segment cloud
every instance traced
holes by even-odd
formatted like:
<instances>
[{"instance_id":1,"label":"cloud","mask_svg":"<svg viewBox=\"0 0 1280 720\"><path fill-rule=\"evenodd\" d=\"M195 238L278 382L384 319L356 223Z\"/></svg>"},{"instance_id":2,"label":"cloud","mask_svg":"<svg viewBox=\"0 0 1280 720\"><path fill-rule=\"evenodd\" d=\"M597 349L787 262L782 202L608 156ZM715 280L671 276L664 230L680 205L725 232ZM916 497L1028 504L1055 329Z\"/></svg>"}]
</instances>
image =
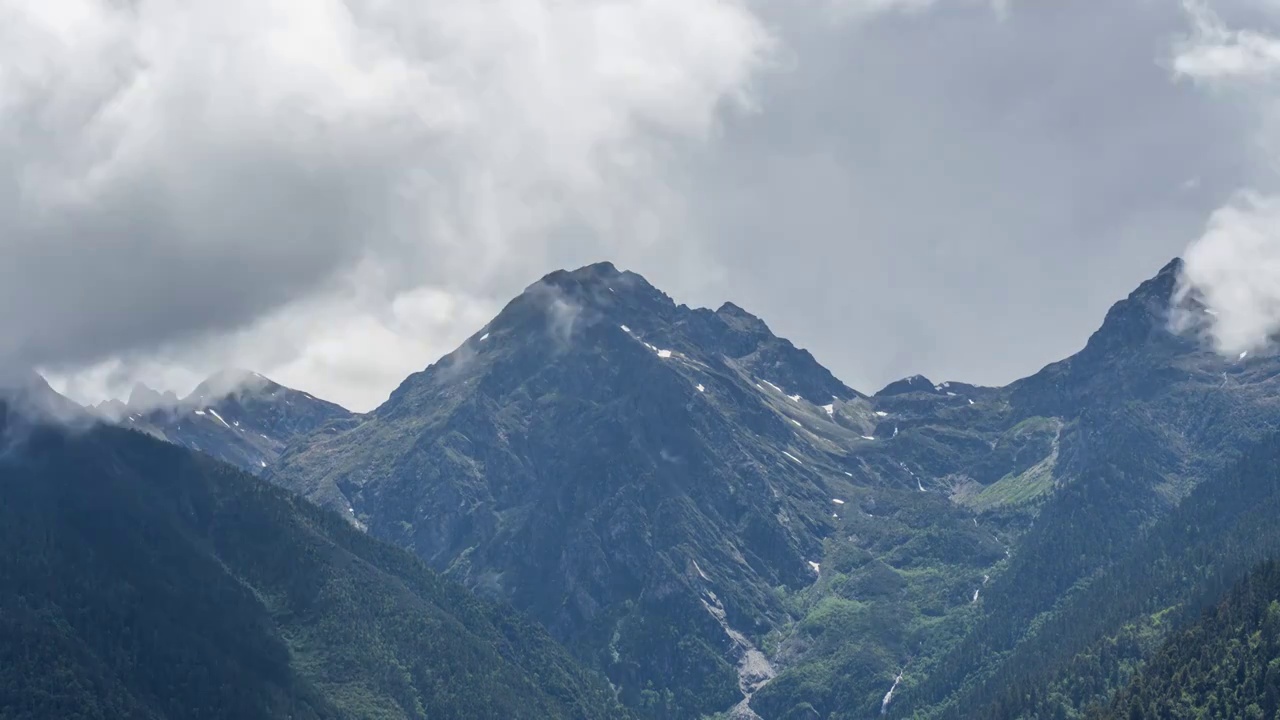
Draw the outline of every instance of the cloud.
<instances>
[{"instance_id":1,"label":"cloud","mask_svg":"<svg viewBox=\"0 0 1280 720\"><path fill-rule=\"evenodd\" d=\"M1192 26L1191 33L1177 44L1172 65L1178 75L1202 81L1213 81L1262 78L1280 71L1280 40L1265 33L1248 29L1230 29L1219 15L1203 0L1183 0L1183 5Z\"/></svg>"},{"instance_id":2,"label":"cloud","mask_svg":"<svg viewBox=\"0 0 1280 720\"><path fill-rule=\"evenodd\" d=\"M1276 228L1280 227L1280 197L1243 193L1236 201L1214 213L1204 234L1190 245L1184 255L1184 267L1176 297L1180 301L1193 298L1207 309L1208 331L1217 349L1226 355L1232 356L1264 346L1280 329L1280 240Z\"/></svg>"},{"instance_id":3,"label":"cloud","mask_svg":"<svg viewBox=\"0 0 1280 720\"><path fill-rule=\"evenodd\" d=\"M1201 29L1178 2L1123 0L1108 4L1105 23L1092 3L967 0L795 3L778 0L194 0L12 0L0 4L0 364L44 366L79 400L127 392L135 379L183 393L219 366L245 367L360 410L376 405L403 377L457 346L530 282L551 270L607 259L642 274L681 302L714 307L728 299L752 310L855 386L869 391L911 373L1000 384L1077 350L1110 306L1201 234L1207 217L1247 187L1266 198L1273 161L1266 124L1268 8L1254 0L1220 0Z\"/></svg>"},{"instance_id":4,"label":"cloud","mask_svg":"<svg viewBox=\"0 0 1280 720\"><path fill-rule=\"evenodd\" d=\"M74 369L129 354L168 353L269 324L273 315L346 294L368 302L351 316L374 314L424 288L464 295L526 276L560 246L582 236L606 236L611 246L643 241L661 226L668 163L714 134L723 113L751 109L751 79L769 60L773 39L756 17L737 0L446 0L379 2L371 0L136 0L20 0L0 6L0 209L0 364ZM381 295L368 292L367 282L376 276Z\"/></svg>"},{"instance_id":5,"label":"cloud","mask_svg":"<svg viewBox=\"0 0 1280 720\"><path fill-rule=\"evenodd\" d=\"M1013 0L951 0L947 3L936 0L826 0L830 10L838 19L860 21L893 14L918 15L933 9L940 4L949 4L953 6L975 6L990 9L998 18L1006 18L1011 11Z\"/></svg>"},{"instance_id":6,"label":"cloud","mask_svg":"<svg viewBox=\"0 0 1280 720\"><path fill-rule=\"evenodd\" d=\"M1184 263L1175 298L1175 327L1198 327L1208 334L1215 348L1228 357L1267 345L1280 329L1280 222L1280 193L1274 192L1277 178L1271 174L1260 181L1274 189L1270 192L1254 188L1245 189L1211 215L1202 234L1190 244L1183 255ZM1184 3L1193 32L1177 45L1172 65L1176 73L1211 87L1234 91L1239 99L1255 108L1258 152L1264 156L1277 159L1275 142L1280 140L1280 113L1275 75L1280 69L1280 39L1259 30L1232 30L1205 2L1190 0Z\"/></svg>"}]
</instances>

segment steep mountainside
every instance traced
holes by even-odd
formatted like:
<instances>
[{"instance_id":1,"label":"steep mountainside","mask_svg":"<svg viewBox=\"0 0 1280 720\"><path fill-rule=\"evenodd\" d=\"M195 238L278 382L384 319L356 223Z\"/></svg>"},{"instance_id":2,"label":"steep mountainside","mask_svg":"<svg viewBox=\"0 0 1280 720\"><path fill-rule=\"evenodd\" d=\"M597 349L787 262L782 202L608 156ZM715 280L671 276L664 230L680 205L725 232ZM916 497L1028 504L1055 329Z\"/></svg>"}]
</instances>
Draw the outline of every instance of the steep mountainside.
<instances>
[{"instance_id":1,"label":"steep mountainside","mask_svg":"<svg viewBox=\"0 0 1280 720\"><path fill-rule=\"evenodd\" d=\"M171 393L161 394L142 385L135 388L127 404L117 402L96 406L97 413L122 426L143 431L161 439L198 451L256 474L275 461L288 443L298 437L329 427L341 427L355 418L354 414L335 404L278 384L259 374L243 371L226 371L215 375L203 382L188 396L180 399Z\"/></svg>"},{"instance_id":2,"label":"steep mountainside","mask_svg":"<svg viewBox=\"0 0 1280 720\"><path fill-rule=\"evenodd\" d=\"M1280 710L1280 566L1273 561L1258 566L1221 601L1192 626L1173 635L1114 700L1108 710L1097 713L1096 717L1122 720L1211 718L1216 719L1273 719Z\"/></svg>"},{"instance_id":3,"label":"steep mountainside","mask_svg":"<svg viewBox=\"0 0 1280 720\"><path fill-rule=\"evenodd\" d=\"M1179 266L1175 261L1116 306L1080 353L1003 389L907 377L868 398L840 383L807 353L774 336L762 321L730 303L713 312L679 306L639 277L604 264L551 274L528 289L454 353L408 380L379 408L348 428L298 440L268 472L271 479L345 513L372 534L410 548L439 570L532 613L581 657L606 669L628 703L655 717L688 717L729 709L742 716L863 718L877 713L970 716L975 705L998 701L999 682L1036 664L1009 658L1050 656L1036 632L1098 576L1141 547L1145 533L1201 485L1274 430L1280 420L1280 361L1266 353L1226 361L1204 348L1194 335L1171 334L1167 309ZM1090 625L1090 642L1106 637L1107 627ZM1063 700L1074 713L1086 699Z\"/></svg>"},{"instance_id":4,"label":"steep mountainside","mask_svg":"<svg viewBox=\"0 0 1280 720\"><path fill-rule=\"evenodd\" d=\"M490 606L437 576L406 553L373 540L332 514L214 460L131 431L101 426L74 433L33 424L10 404L0 401L0 435L9 440L0 463L0 696L0 718L274 718L624 718L603 681L579 668L544 632L509 611Z\"/></svg>"}]
</instances>

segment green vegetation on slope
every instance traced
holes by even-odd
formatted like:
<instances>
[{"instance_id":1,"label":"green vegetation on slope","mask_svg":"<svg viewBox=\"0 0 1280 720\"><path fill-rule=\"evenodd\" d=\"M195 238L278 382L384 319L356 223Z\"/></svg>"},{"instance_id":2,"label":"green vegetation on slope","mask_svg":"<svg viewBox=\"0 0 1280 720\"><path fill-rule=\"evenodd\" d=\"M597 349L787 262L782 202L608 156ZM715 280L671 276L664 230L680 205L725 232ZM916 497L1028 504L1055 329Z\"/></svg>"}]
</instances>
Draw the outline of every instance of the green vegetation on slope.
<instances>
[{"instance_id":1,"label":"green vegetation on slope","mask_svg":"<svg viewBox=\"0 0 1280 720\"><path fill-rule=\"evenodd\" d=\"M510 611L494 608L439 578L408 554L362 535L341 518L220 463L134 432L101 428L73 437L53 430L37 432L0 460L0 680L0 719L231 718L584 718L623 717L603 682L576 666L544 633Z\"/></svg>"},{"instance_id":2,"label":"green vegetation on slope","mask_svg":"<svg viewBox=\"0 0 1280 720\"><path fill-rule=\"evenodd\" d=\"M1227 597L1192 626L1174 634L1148 662L1143 670L1120 692L1106 710L1096 713L1097 720L1192 719L1219 720L1270 720L1280 711L1280 564L1270 560L1256 567Z\"/></svg>"}]
</instances>

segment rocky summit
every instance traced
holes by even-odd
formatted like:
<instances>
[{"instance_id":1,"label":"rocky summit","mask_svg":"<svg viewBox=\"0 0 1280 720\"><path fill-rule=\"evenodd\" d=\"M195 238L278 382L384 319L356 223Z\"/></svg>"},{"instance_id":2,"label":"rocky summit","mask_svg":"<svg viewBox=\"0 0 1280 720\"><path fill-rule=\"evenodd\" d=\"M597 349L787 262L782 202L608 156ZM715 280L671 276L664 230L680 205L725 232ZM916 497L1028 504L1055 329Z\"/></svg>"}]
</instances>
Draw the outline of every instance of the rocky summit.
<instances>
[{"instance_id":1,"label":"rocky summit","mask_svg":"<svg viewBox=\"0 0 1280 720\"><path fill-rule=\"evenodd\" d=\"M187 397L180 398L171 392L161 393L141 384L134 388L127 403L104 404L96 407L96 414L119 425L144 432L166 441L204 453L252 473L259 473L276 459L289 441L331 427L338 427L354 418L354 414L333 403L318 399L305 392L285 387L257 373L246 371L222 371L201 382Z\"/></svg>"}]
</instances>

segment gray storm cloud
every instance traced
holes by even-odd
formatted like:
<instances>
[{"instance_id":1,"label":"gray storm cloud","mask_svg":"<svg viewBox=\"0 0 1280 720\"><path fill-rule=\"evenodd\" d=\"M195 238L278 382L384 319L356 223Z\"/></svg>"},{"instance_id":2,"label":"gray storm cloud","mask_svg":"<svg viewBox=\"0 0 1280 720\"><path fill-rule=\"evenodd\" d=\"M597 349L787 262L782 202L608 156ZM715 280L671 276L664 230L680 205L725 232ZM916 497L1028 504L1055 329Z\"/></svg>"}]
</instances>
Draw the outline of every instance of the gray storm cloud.
<instances>
[{"instance_id":1,"label":"gray storm cloud","mask_svg":"<svg viewBox=\"0 0 1280 720\"><path fill-rule=\"evenodd\" d=\"M137 0L21 0L0 4L0 322L0 363L71 367L234 335L295 305L346 292L380 309L418 288L473 288L505 274L523 275L565 235L574 231L605 235L617 243L641 241L628 229L645 226L659 205L663 164L684 146L711 135L721 112L750 107L750 79L767 60L772 40L755 16L737 1L447 0L412 2L265 0Z\"/></svg>"}]
</instances>

